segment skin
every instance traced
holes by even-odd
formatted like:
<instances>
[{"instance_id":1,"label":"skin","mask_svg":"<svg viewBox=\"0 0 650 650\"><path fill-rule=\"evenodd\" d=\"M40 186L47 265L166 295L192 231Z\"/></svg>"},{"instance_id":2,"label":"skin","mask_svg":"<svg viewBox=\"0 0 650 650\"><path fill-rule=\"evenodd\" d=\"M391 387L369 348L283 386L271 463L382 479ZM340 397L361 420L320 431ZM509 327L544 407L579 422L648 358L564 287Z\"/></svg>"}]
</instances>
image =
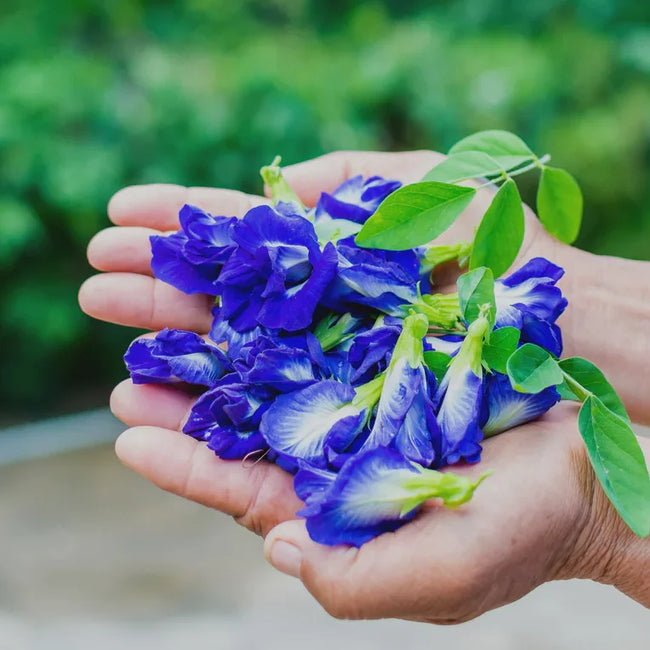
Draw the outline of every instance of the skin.
<instances>
[{"instance_id":1,"label":"skin","mask_svg":"<svg viewBox=\"0 0 650 650\"><path fill-rule=\"evenodd\" d=\"M577 405L562 402L543 419L487 440L481 466L454 468L472 475L489 468L495 472L478 490L472 502L455 511L428 505L414 522L357 548L321 546L310 541L303 523L293 515L301 504L293 492L291 477L275 466L263 463L248 467L237 461L224 461L191 438L178 433L195 397L169 386L134 385L128 380L117 386L110 401L113 412L130 427L119 439L115 449L122 462L161 488L233 516L237 522L265 538L265 557L279 570L300 579L325 609L336 618L394 617L436 623L459 623L517 599L546 581L584 577L611 584L650 608L650 540L637 539L623 524L596 483L576 427ZM148 235L178 229L177 210L187 202L217 214L238 215L264 199L229 190L159 185L129 187L115 194L107 210L115 227L100 232L88 246L89 262L102 273L87 280L80 289L80 305L87 314L110 322L153 330L171 326L206 333L210 325L209 300L183 294L151 277ZM562 287L571 305L561 321L567 356L584 355L602 367L619 391L635 421L650 423L649 378L643 364L650 354L650 336L646 333L650 310L650 264L595 256L566 246L549 237L528 209L526 239L516 266L534 256L543 255L568 269ZM430 151L400 153L338 152L284 169L286 178L306 204L314 204L322 189L332 189L349 176L379 174L412 183L443 158ZM491 198L490 190L481 190L465 215L445 236L444 241L468 240ZM640 439L646 458L650 458L650 441Z\"/></svg>"}]
</instances>

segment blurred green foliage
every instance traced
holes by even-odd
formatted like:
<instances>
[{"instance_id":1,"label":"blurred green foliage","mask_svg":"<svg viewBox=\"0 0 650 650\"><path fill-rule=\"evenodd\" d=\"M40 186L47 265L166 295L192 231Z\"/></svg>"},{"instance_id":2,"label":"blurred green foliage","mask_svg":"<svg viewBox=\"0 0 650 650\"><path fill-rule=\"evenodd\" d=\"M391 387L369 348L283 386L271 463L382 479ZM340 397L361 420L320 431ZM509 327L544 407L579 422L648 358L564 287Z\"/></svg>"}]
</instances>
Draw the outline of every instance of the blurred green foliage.
<instances>
[{"instance_id":1,"label":"blurred green foliage","mask_svg":"<svg viewBox=\"0 0 650 650\"><path fill-rule=\"evenodd\" d=\"M555 162L575 174L586 195L586 224L579 244L589 250L650 259L650 4L636 0L465 0L434 2L403 0L356 2L349 0L170 0L157 2L69 0L4 0L0 9L0 262L1 410L35 415L52 409L73 408L104 400L106 387L122 375L121 354L132 332L90 321L77 310L76 289L88 272L83 253L89 237L106 225L105 206L111 194L124 185L157 181L259 189L257 169L279 152L290 163L334 149L446 149L458 138L482 128L505 128L518 132L540 153L551 152Z\"/></svg>"}]
</instances>

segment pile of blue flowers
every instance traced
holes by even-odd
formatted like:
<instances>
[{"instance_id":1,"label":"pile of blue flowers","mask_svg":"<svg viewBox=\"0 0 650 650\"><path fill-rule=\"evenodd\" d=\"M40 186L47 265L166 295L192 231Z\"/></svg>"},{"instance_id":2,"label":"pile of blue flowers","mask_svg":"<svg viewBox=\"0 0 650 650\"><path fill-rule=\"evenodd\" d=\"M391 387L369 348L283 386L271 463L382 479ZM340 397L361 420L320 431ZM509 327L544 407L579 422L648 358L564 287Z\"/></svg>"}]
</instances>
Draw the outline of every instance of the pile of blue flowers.
<instances>
[{"instance_id":1,"label":"pile of blue flowers","mask_svg":"<svg viewBox=\"0 0 650 650\"><path fill-rule=\"evenodd\" d=\"M180 232L151 238L154 276L185 292L214 296L212 328L208 336L173 329L133 342L124 358L135 383L181 383L202 388L182 430L205 444L221 458L272 462L294 475L295 492L306 504L300 512L313 539L322 543L359 545L412 519L425 501L432 499L453 508L469 500L480 481L442 469L461 463L478 463L484 439L541 416L561 399L554 384L531 394L515 390L505 368L506 358L525 344L534 344L559 358L563 339L556 321L568 304L557 285L564 271L544 258L532 259L506 278L493 280L488 292L482 291L486 274L472 271L460 277L456 292L435 290L436 261L466 256L468 247L426 246L396 251L360 247L354 236L400 183L376 176L351 178L331 193L323 193L315 208L306 209L286 185L277 166L264 170L274 201L250 209L242 218L214 216L187 204L180 210Z\"/></svg>"}]
</instances>

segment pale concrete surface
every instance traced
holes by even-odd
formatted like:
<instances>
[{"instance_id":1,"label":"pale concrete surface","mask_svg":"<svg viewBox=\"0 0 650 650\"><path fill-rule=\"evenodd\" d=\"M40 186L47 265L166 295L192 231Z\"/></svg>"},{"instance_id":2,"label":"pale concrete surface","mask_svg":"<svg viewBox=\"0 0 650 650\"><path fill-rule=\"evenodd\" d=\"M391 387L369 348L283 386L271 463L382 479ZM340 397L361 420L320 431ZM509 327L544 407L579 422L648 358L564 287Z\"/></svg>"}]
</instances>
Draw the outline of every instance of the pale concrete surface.
<instances>
[{"instance_id":1,"label":"pale concrete surface","mask_svg":"<svg viewBox=\"0 0 650 650\"><path fill-rule=\"evenodd\" d=\"M217 650L329 649L334 647L376 650L447 647L456 650L601 650L647 650L650 646L650 614L612 589L585 582L560 583L544 586L518 603L458 627L437 627L396 621L342 622L330 619L296 581L274 572L262 559L260 541L224 516L155 489L119 465L109 446L0 468L0 650L169 650L197 646Z\"/></svg>"}]
</instances>

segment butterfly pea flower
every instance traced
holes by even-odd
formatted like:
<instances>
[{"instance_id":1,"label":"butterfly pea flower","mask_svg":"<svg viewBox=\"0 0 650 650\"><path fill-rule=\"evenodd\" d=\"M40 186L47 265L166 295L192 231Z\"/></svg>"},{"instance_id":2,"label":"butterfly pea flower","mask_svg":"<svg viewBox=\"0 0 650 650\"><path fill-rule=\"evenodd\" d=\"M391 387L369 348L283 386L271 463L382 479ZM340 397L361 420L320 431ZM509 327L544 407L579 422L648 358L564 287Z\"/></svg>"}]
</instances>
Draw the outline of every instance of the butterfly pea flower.
<instances>
[{"instance_id":1,"label":"butterfly pea flower","mask_svg":"<svg viewBox=\"0 0 650 650\"><path fill-rule=\"evenodd\" d=\"M560 358L563 348L563 342L561 330L557 324L542 319L530 313L523 314L520 341L522 343L533 343L545 349L556 357Z\"/></svg>"},{"instance_id":2,"label":"butterfly pea flower","mask_svg":"<svg viewBox=\"0 0 650 650\"><path fill-rule=\"evenodd\" d=\"M437 419L441 432L441 457L436 464L454 464L464 459L468 462L479 462L482 449L480 443L483 435L478 422L482 410L483 382L482 354L484 339L490 328L486 315L482 311L478 318L471 323L458 352L452 359L436 393L435 402L439 407Z\"/></svg>"},{"instance_id":3,"label":"butterfly pea flower","mask_svg":"<svg viewBox=\"0 0 650 650\"><path fill-rule=\"evenodd\" d=\"M333 380L323 380L297 391L279 396L262 418L260 429L271 449L287 457L302 460L317 467L326 467L328 463L328 449L339 452L347 448L362 431L379 397L383 380L381 376L358 388Z\"/></svg>"},{"instance_id":4,"label":"butterfly pea flower","mask_svg":"<svg viewBox=\"0 0 650 650\"><path fill-rule=\"evenodd\" d=\"M337 473L326 469L315 467L303 461L298 461L298 470L294 477L294 490L297 496L305 503L305 507L301 510L303 517L308 508L313 507L323 498L336 479Z\"/></svg>"},{"instance_id":5,"label":"butterfly pea flower","mask_svg":"<svg viewBox=\"0 0 650 650\"><path fill-rule=\"evenodd\" d=\"M254 451L266 452L268 446L259 429L262 416L279 395L297 390L321 380L322 373L306 348L291 346L304 344L304 340L293 338L283 342L276 341L267 336L260 336L241 347L239 357L233 363L232 371L218 382L212 390L204 394L194 405L183 431L198 439L208 441L208 447L224 459L241 458Z\"/></svg>"},{"instance_id":6,"label":"butterfly pea flower","mask_svg":"<svg viewBox=\"0 0 650 650\"><path fill-rule=\"evenodd\" d=\"M134 341L129 347L123 359L134 383L172 383L181 382L211 387L227 372L231 370L230 363L224 353L217 347L208 343L196 333L180 330L166 329L158 333L155 338L145 338Z\"/></svg>"},{"instance_id":7,"label":"butterfly pea flower","mask_svg":"<svg viewBox=\"0 0 650 650\"><path fill-rule=\"evenodd\" d=\"M525 314L531 315L541 320L554 323L567 306L568 302L556 284L564 274L564 270L560 267L543 258L539 257L532 259L508 277L495 282L494 290L497 309L496 314L496 327L509 326L521 328Z\"/></svg>"},{"instance_id":8,"label":"butterfly pea flower","mask_svg":"<svg viewBox=\"0 0 650 650\"><path fill-rule=\"evenodd\" d=\"M303 329L310 325L315 311L324 292L337 272L337 252L330 242L321 250L312 223L298 215L282 214L269 206L259 206L250 210L233 228L232 238L238 246L228 259L219 276L221 303L221 315L235 331L244 332L253 330L259 326L270 329L280 329L291 332Z\"/></svg>"},{"instance_id":9,"label":"butterfly pea flower","mask_svg":"<svg viewBox=\"0 0 650 650\"><path fill-rule=\"evenodd\" d=\"M348 361L353 370L351 380L353 384L364 383L384 371L388 365L402 328L402 323L400 319L388 317L382 317L372 328L356 335L348 351Z\"/></svg>"},{"instance_id":10,"label":"butterfly pea flower","mask_svg":"<svg viewBox=\"0 0 650 650\"><path fill-rule=\"evenodd\" d=\"M221 379L213 389L203 394L194 405L182 431L198 440L207 441L209 447L220 457L226 459L238 459L254 452L263 452L269 449L259 430L259 425L262 415L269 406L274 393L263 386L253 385L243 381L237 373L231 373Z\"/></svg>"},{"instance_id":11,"label":"butterfly pea flower","mask_svg":"<svg viewBox=\"0 0 650 650\"><path fill-rule=\"evenodd\" d=\"M513 389L507 376L499 373L495 373L488 376L485 383L485 398L482 429L485 438L505 431L540 417L560 401L560 394L555 386L548 387L536 394L530 394L518 392Z\"/></svg>"},{"instance_id":12,"label":"butterfly pea flower","mask_svg":"<svg viewBox=\"0 0 650 650\"><path fill-rule=\"evenodd\" d=\"M150 238L152 254L151 266L155 277L188 294L201 293L212 295L217 295L219 291L217 281L221 269L235 248L235 244L231 236L236 217L214 216L194 206L186 205L181 208L179 215L181 231L170 235L157 235Z\"/></svg>"},{"instance_id":13,"label":"butterfly pea flower","mask_svg":"<svg viewBox=\"0 0 650 650\"><path fill-rule=\"evenodd\" d=\"M364 249L357 246L351 236L337 242L336 247L338 255L338 270L335 282L329 287L323 303L335 310L349 306L360 305L370 307L390 315L403 316L402 305L416 301L418 297L418 285L420 281L419 260L417 253L413 250L401 251L386 251L379 249Z\"/></svg>"},{"instance_id":14,"label":"butterfly pea flower","mask_svg":"<svg viewBox=\"0 0 650 650\"><path fill-rule=\"evenodd\" d=\"M450 473L427 469L405 458L397 450L381 447L370 451L363 452L349 459L329 487L321 485L321 493L307 503L307 507L297 514L305 517L307 529L312 539L322 544L331 545L345 544L358 547L385 532L393 531L414 518L423 502L439 498L446 507L457 507L470 500L476 488L484 477L475 480Z\"/></svg>"},{"instance_id":15,"label":"butterfly pea flower","mask_svg":"<svg viewBox=\"0 0 650 650\"><path fill-rule=\"evenodd\" d=\"M436 419L431 395L435 386L435 380L424 364L424 356L423 340L428 328L427 318L420 314L413 314L406 318L394 349L387 369L383 374L383 384L373 426L361 450L392 446L408 459L428 465L433 462L440 439L440 431Z\"/></svg>"},{"instance_id":16,"label":"butterfly pea flower","mask_svg":"<svg viewBox=\"0 0 650 650\"><path fill-rule=\"evenodd\" d=\"M295 390L313 383L321 378L321 373L308 350L289 346L276 342L265 336L260 336L240 351L242 357L233 363L244 381L250 384L263 385L281 392Z\"/></svg>"},{"instance_id":17,"label":"butterfly pea flower","mask_svg":"<svg viewBox=\"0 0 650 650\"><path fill-rule=\"evenodd\" d=\"M317 220L328 219L343 219L362 224L374 213L381 202L390 194L401 187L400 181L384 179L380 176L373 176L366 179L359 175L345 181L331 193L322 193L317 204L315 214Z\"/></svg>"}]
</instances>

